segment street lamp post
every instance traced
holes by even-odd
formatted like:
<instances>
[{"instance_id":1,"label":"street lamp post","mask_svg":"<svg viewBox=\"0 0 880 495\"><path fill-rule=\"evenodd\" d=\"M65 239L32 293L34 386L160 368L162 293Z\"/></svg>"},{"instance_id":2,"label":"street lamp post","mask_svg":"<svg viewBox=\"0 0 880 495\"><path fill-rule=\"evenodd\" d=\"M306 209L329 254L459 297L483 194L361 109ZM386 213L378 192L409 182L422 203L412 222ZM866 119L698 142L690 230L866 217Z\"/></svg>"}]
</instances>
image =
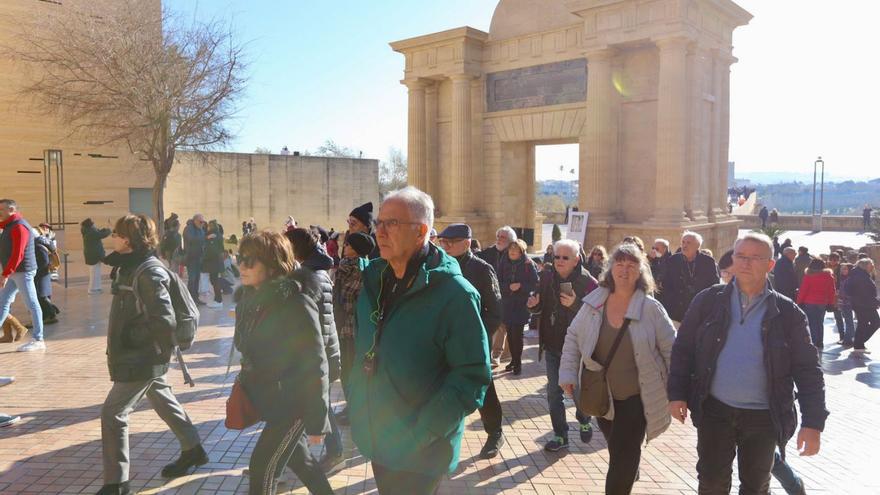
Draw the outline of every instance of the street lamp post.
<instances>
[{"instance_id":1,"label":"street lamp post","mask_svg":"<svg viewBox=\"0 0 880 495\"><path fill-rule=\"evenodd\" d=\"M814 163L814 173L812 207L812 216L813 232L820 232L822 229L822 223L824 208L824 161L820 155ZM820 201L818 214L816 208L816 199L817 171L821 164L820 195Z\"/></svg>"}]
</instances>

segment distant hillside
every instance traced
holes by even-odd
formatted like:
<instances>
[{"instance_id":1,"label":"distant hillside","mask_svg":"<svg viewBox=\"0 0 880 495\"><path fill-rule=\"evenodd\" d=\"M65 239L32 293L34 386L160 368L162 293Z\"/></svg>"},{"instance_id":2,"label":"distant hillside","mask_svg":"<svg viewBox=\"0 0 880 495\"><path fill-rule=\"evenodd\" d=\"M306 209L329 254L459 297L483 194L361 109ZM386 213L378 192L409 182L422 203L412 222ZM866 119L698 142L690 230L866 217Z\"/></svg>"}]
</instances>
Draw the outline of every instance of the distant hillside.
<instances>
[{"instance_id":1,"label":"distant hillside","mask_svg":"<svg viewBox=\"0 0 880 495\"><path fill-rule=\"evenodd\" d=\"M734 177L738 180L747 179L753 184L775 184L797 182L807 183L812 185L813 179L812 171L803 173L781 172L768 171L764 172L742 172L737 170ZM826 170L825 179L826 185L830 182L865 181L877 178L877 176L866 175L862 176L855 176L835 175Z\"/></svg>"},{"instance_id":2,"label":"distant hillside","mask_svg":"<svg viewBox=\"0 0 880 495\"><path fill-rule=\"evenodd\" d=\"M851 215L860 215L864 205L869 204L876 208L880 207L880 178L865 182L848 181L825 183L824 196L824 209L828 214ZM790 182L775 184L754 184L758 197L758 202L771 209L776 208L782 213L809 214L812 208L812 175L809 182ZM819 188L817 185L816 198L816 208L819 209Z\"/></svg>"}]
</instances>

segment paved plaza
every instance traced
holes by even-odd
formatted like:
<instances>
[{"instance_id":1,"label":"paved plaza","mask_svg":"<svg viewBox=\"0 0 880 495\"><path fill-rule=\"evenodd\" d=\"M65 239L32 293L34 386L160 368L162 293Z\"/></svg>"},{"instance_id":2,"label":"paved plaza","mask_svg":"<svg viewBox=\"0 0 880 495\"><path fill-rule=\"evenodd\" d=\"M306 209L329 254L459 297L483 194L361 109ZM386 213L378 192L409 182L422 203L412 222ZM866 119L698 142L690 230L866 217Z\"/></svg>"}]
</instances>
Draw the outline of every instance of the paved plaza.
<instances>
[{"instance_id":1,"label":"paved plaza","mask_svg":"<svg viewBox=\"0 0 880 495\"><path fill-rule=\"evenodd\" d=\"M0 411L22 415L20 424L0 430L0 494L95 493L102 484L99 409L110 386L105 361L105 335L110 294L88 297L84 286L56 290L56 302L63 310L61 323L47 328L47 353L15 353L13 344L0 344L1 375L15 375L17 382L0 390ZM536 340L529 339L522 376L498 375L496 385L504 409L507 444L497 458L489 461L477 459L485 437L477 413L469 416L458 470L442 484L441 494L602 494L608 455L602 436L598 432L590 445L581 444L573 430L571 451L560 455L546 453L541 449L551 430L546 403L543 364L537 362ZM186 355L197 386L185 386L177 366L168 374L178 396L197 425L212 462L187 477L166 482L159 474L162 466L178 456L178 443L145 401L131 419L132 486L141 494L230 494L247 492L247 478L241 476L259 432L256 427L239 433L224 428L225 401L236 371L225 374L233 329L228 299L224 310L205 310L197 343ZM842 494L880 494L880 482L871 453L880 442L880 389L880 353L858 359L831 343L823 354L831 414L823 438L820 456L800 459L791 443L788 452L792 466L804 479L809 493ZM636 494L683 494L695 492L695 429L689 424L676 424L643 450L641 480L634 486ZM329 480L338 494L376 493L369 465L353 448L346 430L346 444L351 456L346 468ZM307 493L290 474L283 493ZM836 342L831 317L826 320L826 342ZM338 384L334 386L334 397L339 398ZM775 482L774 493L783 493Z\"/></svg>"}]
</instances>

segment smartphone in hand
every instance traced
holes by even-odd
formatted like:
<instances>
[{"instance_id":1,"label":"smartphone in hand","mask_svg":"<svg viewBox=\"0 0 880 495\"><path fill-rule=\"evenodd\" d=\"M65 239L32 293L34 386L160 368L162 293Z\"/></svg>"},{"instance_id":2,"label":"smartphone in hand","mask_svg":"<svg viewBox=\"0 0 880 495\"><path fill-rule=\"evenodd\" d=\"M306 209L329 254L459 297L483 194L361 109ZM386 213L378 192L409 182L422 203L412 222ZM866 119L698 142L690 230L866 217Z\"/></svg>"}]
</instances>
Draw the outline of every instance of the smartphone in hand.
<instances>
[{"instance_id":1,"label":"smartphone in hand","mask_svg":"<svg viewBox=\"0 0 880 495\"><path fill-rule=\"evenodd\" d=\"M560 284L560 292L567 295L574 295L573 287L571 282L564 282Z\"/></svg>"}]
</instances>

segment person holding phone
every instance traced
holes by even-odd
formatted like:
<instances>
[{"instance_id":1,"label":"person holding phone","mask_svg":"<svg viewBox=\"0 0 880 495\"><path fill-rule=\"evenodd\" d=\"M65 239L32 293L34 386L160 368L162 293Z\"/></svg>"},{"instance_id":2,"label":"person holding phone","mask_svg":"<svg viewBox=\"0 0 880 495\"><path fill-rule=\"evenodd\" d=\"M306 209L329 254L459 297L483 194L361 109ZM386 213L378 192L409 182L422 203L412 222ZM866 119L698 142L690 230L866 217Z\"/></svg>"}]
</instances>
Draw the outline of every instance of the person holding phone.
<instances>
[{"instance_id":1,"label":"person holding phone","mask_svg":"<svg viewBox=\"0 0 880 495\"><path fill-rule=\"evenodd\" d=\"M579 243L571 240L559 240L554 245L554 265L542 272L538 290L526 301L530 312L540 315L539 328L539 361L542 355L546 357L546 371L548 380L547 397L553 429L553 436L545 445L545 450L555 452L568 447L568 427L562 389L559 385L559 370L563 348L568 328L581 306L583 298L598 286L596 280L581 263ZM591 440L593 432L591 418L577 411L581 441L588 444Z\"/></svg>"},{"instance_id":2,"label":"person holding phone","mask_svg":"<svg viewBox=\"0 0 880 495\"><path fill-rule=\"evenodd\" d=\"M536 265L527 255L527 245L522 239L518 239L509 246L507 254L509 262L501 265L501 271L499 275L502 300L502 321L507 329L511 355L511 362L506 366L505 371L512 371L514 375L520 375L522 370L522 360L524 327L531 317L526 304L530 293L535 290L538 283L538 273Z\"/></svg>"}]
</instances>

